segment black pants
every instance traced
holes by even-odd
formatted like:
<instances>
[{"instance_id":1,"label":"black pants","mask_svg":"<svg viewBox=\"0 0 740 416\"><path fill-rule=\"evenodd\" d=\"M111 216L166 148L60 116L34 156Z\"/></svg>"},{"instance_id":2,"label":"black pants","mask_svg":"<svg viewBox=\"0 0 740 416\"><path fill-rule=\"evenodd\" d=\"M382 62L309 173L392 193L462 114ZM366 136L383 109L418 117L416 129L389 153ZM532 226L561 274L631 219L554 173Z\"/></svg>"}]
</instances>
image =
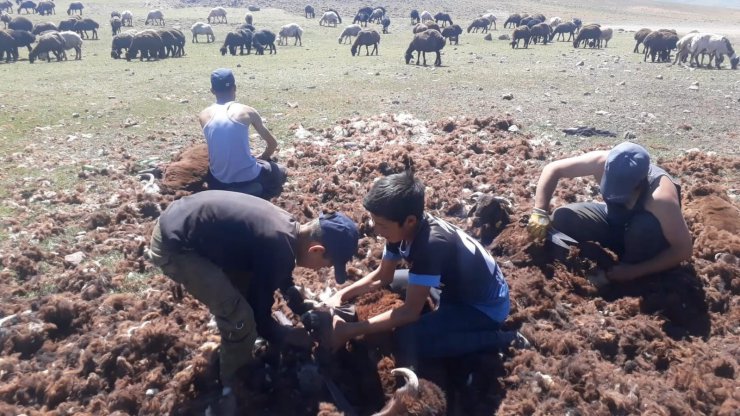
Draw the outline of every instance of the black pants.
<instances>
[{"instance_id":1,"label":"black pants","mask_svg":"<svg viewBox=\"0 0 740 416\"><path fill-rule=\"evenodd\" d=\"M243 193L259 197L267 200L280 195L283 189L283 186L287 179L287 172L285 167L274 162L257 159L257 162L260 167L260 173L256 178L250 181L231 183L223 183L219 181L209 173L208 178L208 185L210 190L224 190Z\"/></svg>"},{"instance_id":2,"label":"black pants","mask_svg":"<svg viewBox=\"0 0 740 416\"><path fill-rule=\"evenodd\" d=\"M612 250L618 255L621 262L634 264L653 258L669 247L657 218L651 212L640 210L633 213L626 222L616 224L610 220L606 203L588 203L575 203L556 209L552 216L552 223L553 227L578 241L594 241Z\"/></svg>"}]
</instances>

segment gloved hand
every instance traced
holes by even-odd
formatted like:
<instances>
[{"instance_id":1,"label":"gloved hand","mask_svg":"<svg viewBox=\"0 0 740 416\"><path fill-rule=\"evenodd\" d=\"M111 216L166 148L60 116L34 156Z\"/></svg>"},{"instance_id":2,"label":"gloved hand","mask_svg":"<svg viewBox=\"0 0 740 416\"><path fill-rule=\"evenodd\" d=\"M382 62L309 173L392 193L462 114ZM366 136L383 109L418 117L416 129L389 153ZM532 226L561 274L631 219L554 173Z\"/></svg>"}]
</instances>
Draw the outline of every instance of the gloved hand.
<instances>
[{"instance_id":1,"label":"gloved hand","mask_svg":"<svg viewBox=\"0 0 740 416\"><path fill-rule=\"evenodd\" d=\"M543 240L546 238L548 229L550 225L550 218L547 212L543 210L538 208L534 208L528 222L527 229L530 236L533 240Z\"/></svg>"}]
</instances>

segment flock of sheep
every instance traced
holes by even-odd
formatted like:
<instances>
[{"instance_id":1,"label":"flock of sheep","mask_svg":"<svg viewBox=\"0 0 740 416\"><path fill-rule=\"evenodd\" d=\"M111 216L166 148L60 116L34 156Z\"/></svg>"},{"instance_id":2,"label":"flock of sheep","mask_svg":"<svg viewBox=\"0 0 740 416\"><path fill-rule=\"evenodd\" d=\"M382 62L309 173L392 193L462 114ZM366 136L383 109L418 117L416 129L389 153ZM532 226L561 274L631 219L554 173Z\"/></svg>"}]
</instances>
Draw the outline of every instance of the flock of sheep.
<instances>
[{"instance_id":1,"label":"flock of sheep","mask_svg":"<svg viewBox=\"0 0 740 416\"><path fill-rule=\"evenodd\" d=\"M40 58L51 61L52 55L59 61L68 59L65 51L75 49L75 59L81 59L82 39L98 39L99 24L92 19L82 17L84 6L80 1L71 2L67 10L68 17L57 25L51 22L33 24L28 18L20 15L34 13L44 16L55 14L54 1L16 0L18 17L10 17L15 8L10 0L0 0L0 19L6 27L0 31L0 61L4 57L7 62L18 60L18 47L28 47L30 63ZM739 59L728 39L720 35L693 32L679 39L675 30L658 30L642 29L635 34L635 53L640 44L644 45L644 60L666 62L671 60L671 51L677 51L674 63L687 63L698 66L703 66L705 55L718 69L728 55L732 69L736 69ZM138 31L131 29L122 33L123 28L133 26L133 16L130 11L112 12L110 22L113 36L111 58L150 60L183 56L186 38L182 30L164 28L165 22L163 11L151 10L147 16L144 24L163 27ZM504 28L513 27L513 34L498 37L509 40L512 48L528 47L532 44L560 41L571 42L574 47L606 48L613 35L613 30L597 24L584 24L577 17L568 22L558 17L547 18L541 14L517 14L509 15L504 24ZM464 28L454 23L450 14L442 12L433 14L427 11L412 10L410 14L413 36L405 55L407 65L413 60L416 51L416 64L426 64L426 52L435 52L435 65L441 65L441 51L447 42L457 44ZM253 48L257 54L277 53L276 45L287 45L291 37L294 45L302 45L303 28L295 22L281 27L277 35L269 29L257 30L253 24L253 15L248 12L244 18L244 22L226 34L220 50L221 54L250 54ZM384 7L361 7L355 15L352 24L345 27L338 38L339 43L352 43L351 52L353 56L359 55L363 45L367 55L377 54L381 36L378 30L367 27L369 23L379 24L382 34L387 34L391 21ZM228 24L227 10L222 7L213 7L205 20L194 23L190 29L193 43L198 43L203 35L207 43L216 42L212 24ZM473 19L467 27L467 33L487 32L496 29L497 17L489 12ZM343 21L336 9L327 9L319 18L319 26L335 27ZM314 19L316 15L314 7L308 4L304 9L306 19Z\"/></svg>"}]
</instances>

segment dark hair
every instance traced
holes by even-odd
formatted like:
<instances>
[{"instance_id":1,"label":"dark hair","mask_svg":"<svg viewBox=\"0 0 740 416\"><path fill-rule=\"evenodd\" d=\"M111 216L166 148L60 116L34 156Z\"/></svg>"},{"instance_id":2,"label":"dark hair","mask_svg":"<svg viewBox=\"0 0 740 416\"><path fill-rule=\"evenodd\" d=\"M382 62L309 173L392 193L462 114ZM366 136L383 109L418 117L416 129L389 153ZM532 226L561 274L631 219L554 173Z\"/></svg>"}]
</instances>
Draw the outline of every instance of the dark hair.
<instances>
[{"instance_id":1,"label":"dark hair","mask_svg":"<svg viewBox=\"0 0 740 416\"><path fill-rule=\"evenodd\" d=\"M372 214L394 221L401 225L409 215L415 215L418 220L422 219L424 211L424 186L422 182L414 177L413 168L407 162L407 168L404 172L384 177L375 182L363 201L364 208Z\"/></svg>"}]
</instances>

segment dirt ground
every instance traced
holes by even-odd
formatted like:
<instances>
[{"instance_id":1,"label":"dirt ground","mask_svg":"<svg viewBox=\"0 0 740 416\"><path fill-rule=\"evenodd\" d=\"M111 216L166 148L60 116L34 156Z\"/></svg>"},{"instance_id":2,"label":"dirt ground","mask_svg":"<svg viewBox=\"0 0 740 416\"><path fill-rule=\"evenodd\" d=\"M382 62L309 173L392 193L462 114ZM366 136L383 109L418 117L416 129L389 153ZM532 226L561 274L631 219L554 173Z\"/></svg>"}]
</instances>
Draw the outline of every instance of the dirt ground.
<instances>
[{"instance_id":1,"label":"dirt ground","mask_svg":"<svg viewBox=\"0 0 740 416\"><path fill-rule=\"evenodd\" d=\"M414 159L421 179L428 185L426 208L485 240L494 239L489 245L511 286L512 312L506 327L518 328L535 344L531 350L472 356L431 366L423 375L444 387L452 414L736 414L740 409L740 391L737 386L740 273L740 208L735 191L723 186L723 177L737 173L740 160L697 152L657 162L682 181L684 213L695 240L693 260L673 271L640 280L637 284L597 290L584 277L611 258L597 247L586 247L563 263L550 263L539 248L528 243L524 228L540 168L550 159L563 156L560 146L507 130L517 121L504 118L452 118L429 122L400 114L340 121L332 127L313 131L280 154L291 175L284 193L273 201L305 222L322 211L342 210L360 224L363 239L352 265L360 274L377 266L383 243L373 236L360 201L375 177L401 170L406 156ZM74 193L54 192L42 184L19 181L11 200L21 214L2 221L11 234L3 244L1 293L12 294L0 307L0 414L199 414L216 390L213 352L219 340L206 309L144 261L143 254L153 221L173 199L186 193L160 184L163 193L145 193L135 173L140 167L122 151L108 168L88 168L79 173ZM335 356L294 350L265 352L263 366L245 371L241 389L244 414L312 415L329 413L335 398L317 382L319 372L335 382L356 414L369 414L380 409L397 382L388 372L395 366L387 336L355 341ZM560 183L554 204L592 199L598 194L594 182L573 180ZM295 281L317 294L334 285L329 269L318 273L297 269ZM399 300L394 294L384 293L361 298L357 308L360 320ZM510 216L484 203L486 194L510 198L515 208ZM74 243L54 246L54 236L69 228L79 229ZM274 308L299 324L278 295ZM3 163L19 163L29 155L3 156ZM101 186L117 190L111 194L88 192ZM26 216L33 216L33 227L22 229ZM165 178L171 180L176 167L168 167ZM105 257L114 250L124 253L119 257ZM197 182L198 174L180 181Z\"/></svg>"}]
</instances>

